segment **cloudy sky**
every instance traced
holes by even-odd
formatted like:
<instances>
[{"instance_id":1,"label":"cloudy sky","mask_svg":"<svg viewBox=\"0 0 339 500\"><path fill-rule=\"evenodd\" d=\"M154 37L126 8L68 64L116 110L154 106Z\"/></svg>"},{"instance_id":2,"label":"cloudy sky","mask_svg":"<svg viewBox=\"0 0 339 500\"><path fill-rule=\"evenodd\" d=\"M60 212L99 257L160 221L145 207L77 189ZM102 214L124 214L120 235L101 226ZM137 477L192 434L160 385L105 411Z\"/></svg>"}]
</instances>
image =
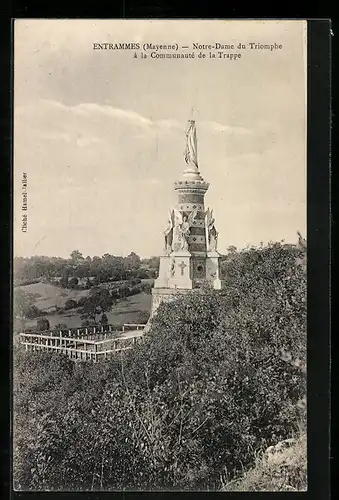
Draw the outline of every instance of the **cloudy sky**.
<instances>
[{"instance_id":1,"label":"cloudy sky","mask_svg":"<svg viewBox=\"0 0 339 500\"><path fill-rule=\"evenodd\" d=\"M213 208L219 233L219 249L222 253L230 245L241 247L271 240L296 242L296 230L306 231L306 73L306 28L303 22L196 21L18 20L15 25L14 126L14 208L15 212L14 251L16 255L41 255L68 256L73 249L79 249L84 255L127 254L134 251L143 256L158 255L162 250L168 210L176 201L173 184L185 167L184 159L185 131L192 107L197 126L199 163L202 176L211 184L206 196L206 206ZM130 42L168 44L216 43L233 44L254 42L283 44L283 50L245 50L237 61L217 59L167 60L133 58L134 51L92 50L95 42ZM21 232L21 179L24 171L28 175L28 231Z\"/></svg>"}]
</instances>

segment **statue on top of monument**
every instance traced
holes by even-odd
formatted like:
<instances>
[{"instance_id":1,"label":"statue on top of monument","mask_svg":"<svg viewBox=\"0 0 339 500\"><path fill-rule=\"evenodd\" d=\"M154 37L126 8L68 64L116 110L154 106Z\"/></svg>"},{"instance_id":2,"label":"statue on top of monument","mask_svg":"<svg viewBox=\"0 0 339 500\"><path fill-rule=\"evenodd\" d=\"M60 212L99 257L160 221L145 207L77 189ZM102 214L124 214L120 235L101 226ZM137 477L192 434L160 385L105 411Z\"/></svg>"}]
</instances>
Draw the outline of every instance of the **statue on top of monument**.
<instances>
[{"instance_id":1,"label":"statue on top of monument","mask_svg":"<svg viewBox=\"0 0 339 500\"><path fill-rule=\"evenodd\" d=\"M185 213L175 209L174 211L175 217L174 229L173 234L173 251L188 251L188 240L190 233L190 228L198 212L198 208L196 208L188 215Z\"/></svg>"},{"instance_id":2,"label":"statue on top of monument","mask_svg":"<svg viewBox=\"0 0 339 500\"><path fill-rule=\"evenodd\" d=\"M197 151L197 146L196 129L194 120L189 120L189 124L186 133L186 147L184 155L185 157L185 162L190 166L198 170Z\"/></svg>"},{"instance_id":3,"label":"statue on top of monument","mask_svg":"<svg viewBox=\"0 0 339 500\"><path fill-rule=\"evenodd\" d=\"M207 230L207 234L208 238L207 237L208 245L208 251L213 252L217 251L218 232L217 231L215 227L215 220L213 217L213 211L208 208L206 212L205 213L205 221Z\"/></svg>"}]
</instances>

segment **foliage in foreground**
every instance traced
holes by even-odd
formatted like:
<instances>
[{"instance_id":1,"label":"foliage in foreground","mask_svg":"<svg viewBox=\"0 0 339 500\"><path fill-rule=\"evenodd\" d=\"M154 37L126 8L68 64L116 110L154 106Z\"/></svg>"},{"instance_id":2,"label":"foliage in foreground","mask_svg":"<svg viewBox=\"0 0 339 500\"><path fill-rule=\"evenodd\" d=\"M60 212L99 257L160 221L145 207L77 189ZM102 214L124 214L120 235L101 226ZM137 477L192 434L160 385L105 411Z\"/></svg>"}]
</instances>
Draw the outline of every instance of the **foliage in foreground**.
<instances>
[{"instance_id":1,"label":"foliage in foreground","mask_svg":"<svg viewBox=\"0 0 339 500\"><path fill-rule=\"evenodd\" d=\"M222 491L245 491L249 492L256 491L307 491L307 437L304 431L293 443L290 447L280 452L275 452L270 455L266 453L256 460L255 466L248 471L240 478L229 482L223 485Z\"/></svg>"},{"instance_id":2,"label":"foliage in foreground","mask_svg":"<svg viewBox=\"0 0 339 500\"><path fill-rule=\"evenodd\" d=\"M160 306L151 330L142 343L133 350L109 362L94 365L88 362L77 364L63 357L49 354L17 353L14 387L15 420L14 437L14 479L16 489L59 490L179 489L220 489L220 479L226 468L231 479L254 464L256 456L267 447L293 435L304 413L297 403L305 396L306 323L306 278L304 268L297 263L295 254L277 244L258 250L254 249L233 256L227 274L227 288L220 293L206 289Z\"/></svg>"}]
</instances>

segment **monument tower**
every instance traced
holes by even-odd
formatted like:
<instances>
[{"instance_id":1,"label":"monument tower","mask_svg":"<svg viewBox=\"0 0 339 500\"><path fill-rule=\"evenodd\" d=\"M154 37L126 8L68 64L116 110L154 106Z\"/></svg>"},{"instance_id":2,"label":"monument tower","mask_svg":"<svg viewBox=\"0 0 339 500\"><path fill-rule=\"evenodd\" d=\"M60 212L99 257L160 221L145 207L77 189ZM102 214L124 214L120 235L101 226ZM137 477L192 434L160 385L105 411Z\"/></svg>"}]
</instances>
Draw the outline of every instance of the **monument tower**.
<instances>
[{"instance_id":1,"label":"monument tower","mask_svg":"<svg viewBox=\"0 0 339 500\"><path fill-rule=\"evenodd\" d=\"M218 233L215 227L215 221L213 217L213 211L205 208L205 195L209 187L209 183L205 182L199 171L198 162L196 128L194 120L189 120L186 135L186 142L185 157L186 167L180 179L173 183L178 197L176 206L168 211L168 225L164 233L164 250L160 258L159 276L155 281L152 291L152 302L151 319L162 301L168 301L174 298L178 292L185 293L201 287L204 282L209 282L214 289L221 289L223 284L220 278L220 255L217 250Z\"/></svg>"}]
</instances>

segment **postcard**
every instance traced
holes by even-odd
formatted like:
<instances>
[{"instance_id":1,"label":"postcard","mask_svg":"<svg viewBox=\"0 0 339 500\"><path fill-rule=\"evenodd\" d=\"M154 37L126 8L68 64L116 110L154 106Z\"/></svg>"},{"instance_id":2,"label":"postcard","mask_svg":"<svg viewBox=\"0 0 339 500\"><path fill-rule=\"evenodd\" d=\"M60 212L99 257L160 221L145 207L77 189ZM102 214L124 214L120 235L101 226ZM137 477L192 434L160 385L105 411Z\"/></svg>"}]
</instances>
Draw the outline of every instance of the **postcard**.
<instances>
[{"instance_id":1,"label":"postcard","mask_svg":"<svg viewBox=\"0 0 339 500\"><path fill-rule=\"evenodd\" d=\"M13 451L13 489L20 491L307 491L307 399L306 395L307 247L306 227L307 115L307 22L302 20L154 20L16 19L14 27L14 102Z\"/></svg>"}]
</instances>

